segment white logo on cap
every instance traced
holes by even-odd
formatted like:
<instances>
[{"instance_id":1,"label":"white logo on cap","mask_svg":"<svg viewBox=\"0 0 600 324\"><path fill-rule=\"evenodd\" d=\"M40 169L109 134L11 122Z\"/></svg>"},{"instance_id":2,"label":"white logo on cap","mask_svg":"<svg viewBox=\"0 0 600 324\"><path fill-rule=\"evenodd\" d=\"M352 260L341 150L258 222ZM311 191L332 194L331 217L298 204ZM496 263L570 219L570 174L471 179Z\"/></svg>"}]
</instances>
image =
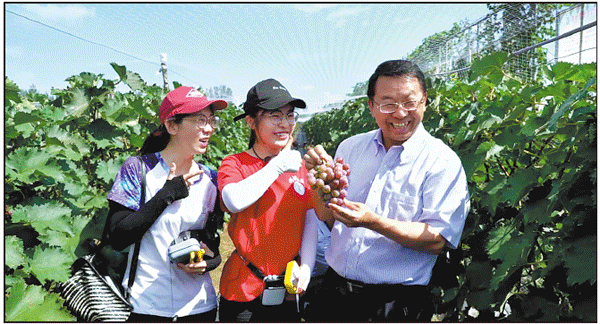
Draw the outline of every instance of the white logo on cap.
<instances>
[{"instance_id":1,"label":"white logo on cap","mask_svg":"<svg viewBox=\"0 0 600 324\"><path fill-rule=\"evenodd\" d=\"M285 87L281 86L273 86L273 89L276 90L278 89L287 91L287 89Z\"/></svg>"},{"instance_id":2,"label":"white logo on cap","mask_svg":"<svg viewBox=\"0 0 600 324\"><path fill-rule=\"evenodd\" d=\"M187 97L196 97L200 98L204 96L205 95L195 89L191 89L186 96Z\"/></svg>"}]
</instances>

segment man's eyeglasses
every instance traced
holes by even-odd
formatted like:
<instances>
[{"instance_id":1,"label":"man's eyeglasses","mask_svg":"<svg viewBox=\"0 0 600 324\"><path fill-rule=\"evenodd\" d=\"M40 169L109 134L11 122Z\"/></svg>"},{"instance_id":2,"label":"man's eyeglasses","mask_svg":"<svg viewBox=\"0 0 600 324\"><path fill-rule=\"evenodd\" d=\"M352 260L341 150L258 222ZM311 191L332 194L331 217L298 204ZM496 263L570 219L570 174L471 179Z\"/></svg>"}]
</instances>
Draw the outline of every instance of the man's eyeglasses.
<instances>
[{"instance_id":1,"label":"man's eyeglasses","mask_svg":"<svg viewBox=\"0 0 600 324\"><path fill-rule=\"evenodd\" d=\"M208 123L213 129L217 129L220 125L221 121L219 117L215 116L209 118L203 115L199 115L199 116L188 117L182 118L188 120L195 124L198 128L204 128Z\"/></svg>"},{"instance_id":2,"label":"man's eyeglasses","mask_svg":"<svg viewBox=\"0 0 600 324\"><path fill-rule=\"evenodd\" d=\"M373 100L373 101L382 113L394 113L399 108L400 108L406 111L413 111L417 109L419 105L419 104L423 103L423 97L422 99L418 101L414 100L405 102L404 103L388 102L380 104L379 104Z\"/></svg>"},{"instance_id":3,"label":"man's eyeglasses","mask_svg":"<svg viewBox=\"0 0 600 324\"><path fill-rule=\"evenodd\" d=\"M289 112L288 114L284 114L280 112L270 112L265 115L265 116L269 122L270 122L274 125L278 125L282 123L284 120L288 122L288 124L293 125L295 125L298 119L299 115L297 112Z\"/></svg>"}]
</instances>

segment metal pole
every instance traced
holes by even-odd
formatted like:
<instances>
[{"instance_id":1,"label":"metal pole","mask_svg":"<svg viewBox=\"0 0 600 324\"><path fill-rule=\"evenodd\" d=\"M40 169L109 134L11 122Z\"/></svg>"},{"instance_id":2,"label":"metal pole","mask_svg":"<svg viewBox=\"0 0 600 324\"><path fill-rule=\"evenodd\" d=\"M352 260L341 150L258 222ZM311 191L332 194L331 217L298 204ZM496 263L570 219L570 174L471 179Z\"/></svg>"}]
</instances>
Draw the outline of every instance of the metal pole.
<instances>
[{"instance_id":1,"label":"metal pole","mask_svg":"<svg viewBox=\"0 0 600 324\"><path fill-rule=\"evenodd\" d=\"M579 45L579 55L578 63L581 64L582 58L583 43L584 39L583 36L583 32L581 32L579 36L580 36ZM584 4L581 4L580 7L580 26L583 26L584 20L584 8L585 10Z\"/></svg>"},{"instance_id":2,"label":"metal pole","mask_svg":"<svg viewBox=\"0 0 600 324\"><path fill-rule=\"evenodd\" d=\"M168 91L169 89L167 73L167 65L166 67L167 59L167 54L165 53L161 53L160 55L161 63L161 67L160 71L162 72L163 78L163 85L164 89Z\"/></svg>"},{"instance_id":3,"label":"metal pole","mask_svg":"<svg viewBox=\"0 0 600 324\"><path fill-rule=\"evenodd\" d=\"M560 25L560 21L563 17L562 18L560 11L559 13L557 8L556 13L556 28L557 34L560 33L560 29L559 31ZM555 54L554 63L558 62L559 52L559 42L558 39L555 43Z\"/></svg>"},{"instance_id":4,"label":"metal pole","mask_svg":"<svg viewBox=\"0 0 600 324\"><path fill-rule=\"evenodd\" d=\"M585 25L560 35L539 43L519 50L512 53L512 55L518 55L533 49L547 44L561 39L572 35L578 32L580 32L589 28L596 26L597 22L595 21L593 22Z\"/></svg>"}]
</instances>

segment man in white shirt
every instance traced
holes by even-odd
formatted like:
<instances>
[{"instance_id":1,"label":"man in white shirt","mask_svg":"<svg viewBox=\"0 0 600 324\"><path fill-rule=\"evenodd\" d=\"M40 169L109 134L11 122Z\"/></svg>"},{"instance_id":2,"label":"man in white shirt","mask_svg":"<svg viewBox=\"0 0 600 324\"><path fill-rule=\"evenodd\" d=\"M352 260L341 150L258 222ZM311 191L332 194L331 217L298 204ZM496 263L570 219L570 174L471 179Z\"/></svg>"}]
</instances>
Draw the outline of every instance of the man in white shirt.
<instances>
[{"instance_id":1,"label":"man in white shirt","mask_svg":"<svg viewBox=\"0 0 600 324\"><path fill-rule=\"evenodd\" d=\"M369 108L380 129L350 137L339 145L334 158L341 157L350 165L349 188L343 207L331 204L332 216L325 220L331 228L331 244L325 255L330 268L325 277L317 311L320 321L360 322L365 321L429 321L431 317L431 302L427 288L437 256L446 246L457 249L470 205L466 176L459 157L442 141L431 136L421 125L426 108L427 94L424 75L414 63L402 59L381 63L369 80L367 96ZM333 159L319 145L304 156L308 168L324 160Z\"/></svg>"}]
</instances>

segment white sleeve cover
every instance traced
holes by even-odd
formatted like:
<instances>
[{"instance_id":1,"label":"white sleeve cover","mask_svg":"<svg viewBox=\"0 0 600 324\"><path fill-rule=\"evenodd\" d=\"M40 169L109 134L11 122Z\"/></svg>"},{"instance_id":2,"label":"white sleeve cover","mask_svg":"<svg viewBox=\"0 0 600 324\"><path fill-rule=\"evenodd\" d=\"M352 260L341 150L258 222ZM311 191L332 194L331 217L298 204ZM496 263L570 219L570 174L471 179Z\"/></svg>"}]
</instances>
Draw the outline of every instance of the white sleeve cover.
<instances>
[{"instance_id":1,"label":"white sleeve cover","mask_svg":"<svg viewBox=\"0 0 600 324\"><path fill-rule=\"evenodd\" d=\"M314 209L307 210L305 224L300 251L300 258L302 265L307 265L310 269L310 274L313 271L315 263L317 247L318 236L317 225L317 217Z\"/></svg>"},{"instance_id":2,"label":"white sleeve cover","mask_svg":"<svg viewBox=\"0 0 600 324\"><path fill-rule=\"evenodd\" d=\"M221 194L224 204L230 212L237 213L247 208L258 200L267 190L271 185L279 176L277 169L267 164L265 167L243 180L236 183L231 183L224 186Z\"/></svg>"},{"instance_id":3,"label":"white sleeve cover","mask_svg":"<svg viewBox=\"0 0 600 324\"><path fill-rule=\"evenodd\" d=\"M224 186L222 192L222 196L223 202L229 211L233 213L237 213L247 208L258 200L268 189L271 185L279 176L285 172L294 172L298 171L302 163L302 158L299 152L294 150L285 150L280 152L277 156L270 160L262 169L243 180L236 183L231 183Z\"/></svg>"}]
</instances>

